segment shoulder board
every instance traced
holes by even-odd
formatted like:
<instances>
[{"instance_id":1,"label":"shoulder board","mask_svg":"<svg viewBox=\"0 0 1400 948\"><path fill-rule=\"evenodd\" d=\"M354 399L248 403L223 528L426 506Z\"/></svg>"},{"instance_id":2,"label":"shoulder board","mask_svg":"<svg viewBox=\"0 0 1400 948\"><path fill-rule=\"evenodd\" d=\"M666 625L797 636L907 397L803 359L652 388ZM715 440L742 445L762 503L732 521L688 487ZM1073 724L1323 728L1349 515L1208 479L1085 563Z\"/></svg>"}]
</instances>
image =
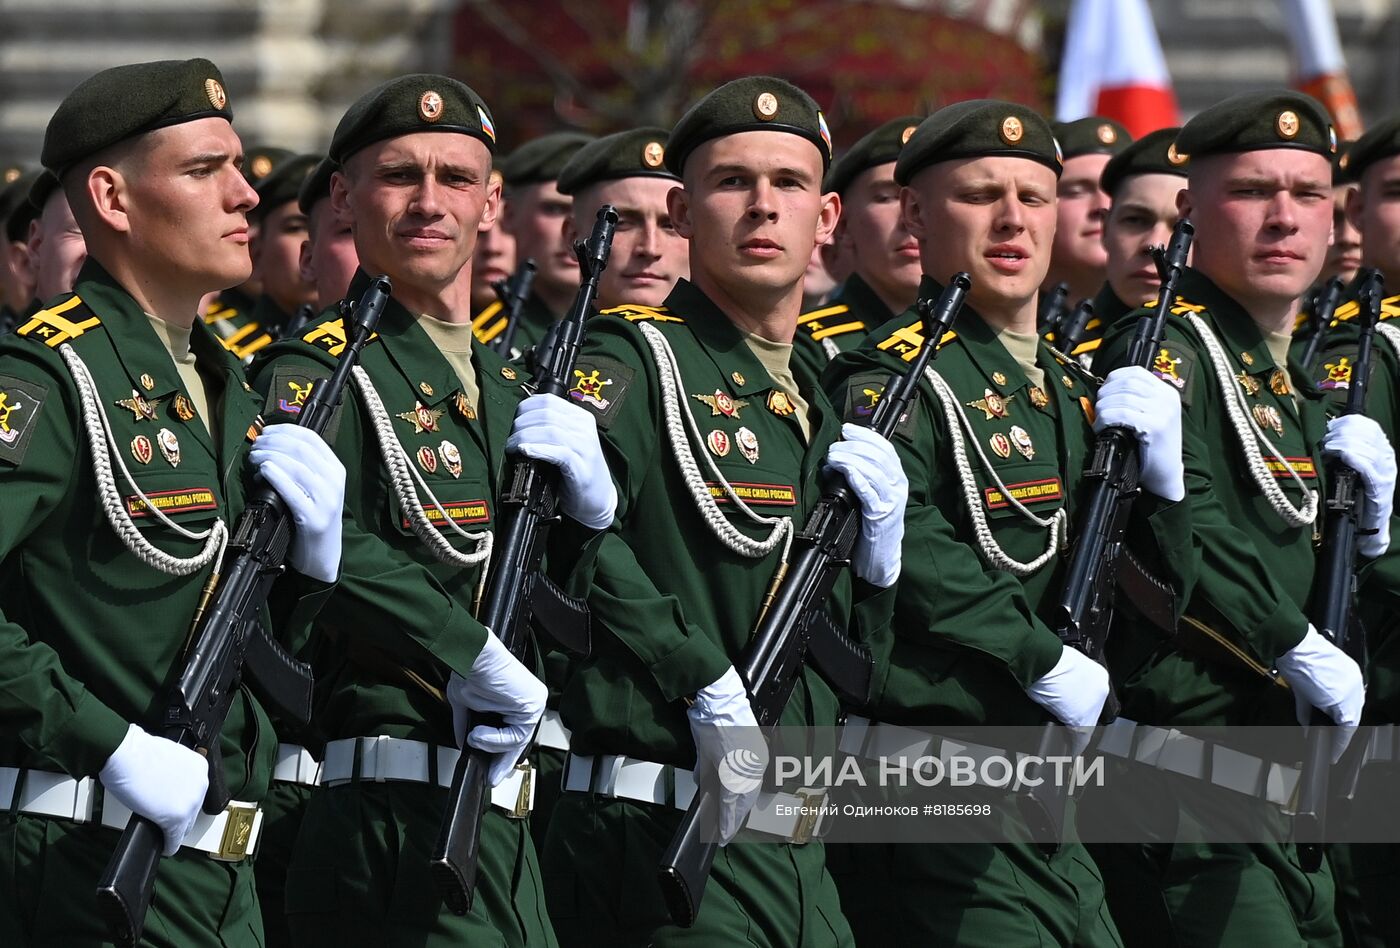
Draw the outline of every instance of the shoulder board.
<instances>
[{"instance_id":1,"label":"shoulder board","mask_svg":"<svg viewBox=\"0 0 1400 948\"><path fill-rule=\"evenodd\" d=\"M850 313L850 307L844 303L832 306L812 311L799 317L798 325L810 334L813 340L818 341L831 337L857 332L864 334L868 331L863 321L852 316L841 322L840 318Z\"/></svg>"},{"instance_id":2,"label":"shoulder board","mask_svg":"<svg viewBox=\"0 0 1400 948\"><path fill-rule=\"evenodd\" d=\"M1381 314L1380 317L1383 320L1400 317L1400 294L1382 300Z\"/></svg>"},{"instance_id":3,"label":"shoulder board","mask_svg":"<svg viewBox=\"0 0 1400 948\"><path fill-rule=\"evenodd\" d=\"M215 299L208 306L202 316L204 324L213 324L237 315L237 310Z\"/></svg>"},{"instance_id":4,"label":"shoulder board","mask_svg":"<svg viewBox=\"0 0 1400 948\"><path fill-rule=\"evenodd\" d=\"M1301 311L1295 315L1292 334L1297 335L1305 328L1309 318L1309 314L1305 311Z\"/></svg>"},{"instance_id":5,"label":"shoulder board","mask_svg":"<svg viewBox=\"0 0 1400 948\"><path fill-rule=\"evenodd\" d=\"M610 315L622 317L630 322L637 322L646 321L683 323L684 319L671 313L664 307L651 307L633 304L628 304L603 310L601 315Z\"/></svg>"},{"instance_id":6,"label":"shoulder board","mask_svg":"<svg viewBox=\"0 0 1400 948\"><path fill-rule=\"evenodd\" d=\"M1360 312L1359 300L1350 300L1338 306L1333 312L1332 326L1349 321L1357 317Z\"/></svg>"},{"instance_id":7,"label":"shoulder board","mask_svg":"<svg viewBox=\"0 0 1400 948\"><path fill-rule=\"evenodd\" d=\"M266 332L258 322L252 321L225 337L220 337L220 342L240 360L246 360L261 349L270 344L273 340L270 334Z\"/></svg>"},{"instance_id":8,"label":"shoulder board","mask_svg":"<svg viewBox=\"0 0 1400 948\"><path fill-rule=\"evenodd\" d=\"M1191 303L1179 297L1170 311L1173 316L1183 316L1189 314L1200 314L1206 310L1206 306ZM1149 305L1156 305L1154 301Z\"/></svg>"},{"instance_id":9,"label":"shoulder board","mask_svg":"<svg viewBox=\"0 0 1400 948\"><path fill-rule=\"evenodd\" d=\"M343 351L348 341L342 319L337 318L322 323L312 328L301 337L303 341L317 346L324 349L332 356L339 356ZM378 333L372 333L369 339L370 343L378 337Z\"/></svg>"},{"instance_id":10,"label":"shoulder board","mask_svg":"<svg viewBox=\"0 0 1400 948\"><path fill-rule=\"evenodd\" d=\"M922 320L909 325L897 328L888 338L878 343L877 348L900 356L904 361L913 362L924 342L922 331ZM938 342L935 351L939 350L957 337L956 331L950 330Z\"/></svg>"},{"instance_id":11,"label":"shoulder board","mask_svg":"<svg viewBox=\"0 0 1400 948\"><path fill-rule=\"evenodd\" d=\"M82 301L78 296L74 295L64 302L48 309L42 309L16 330L16 334L23 337L32 336L53 349L100 325L102 321Z\"/></svg>"},{"instance_id":12,"label":"shoulder board","mask_svg":"<svg viewBox=\"0 0 1400 948\"><path fill-rule=\"evenodd\" d=\"M505 308L501 300L495 300L473 317L473 334L477 341L483 344L488 344L504 331L508 323L508 319L500 313Z\"/></svg>"},{"instance_id":13,"label":"shoulder board","mask_svg":"<svg viewBox=\"0 0 1400 948\"><path fill-rule=\"evenodd\" d=\"M812 321L819 320L829 316L834 316L843 314L849 312L850 307L846 304L837 304L816 309L803 314L799 317L798 324L804 325Z\"/></svg>"}]
</instances>

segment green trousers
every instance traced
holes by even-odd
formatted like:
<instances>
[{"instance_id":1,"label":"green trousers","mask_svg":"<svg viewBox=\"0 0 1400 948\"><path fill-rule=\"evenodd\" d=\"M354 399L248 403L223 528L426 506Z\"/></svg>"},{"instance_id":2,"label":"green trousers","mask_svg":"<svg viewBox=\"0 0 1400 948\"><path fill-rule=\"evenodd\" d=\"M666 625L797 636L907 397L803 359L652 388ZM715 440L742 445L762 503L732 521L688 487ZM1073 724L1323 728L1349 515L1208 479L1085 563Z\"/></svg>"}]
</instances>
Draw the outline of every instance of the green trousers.
<instances>
[{"instance_id":1,"label":"green trousers","mask_svg":"<svg viewBox=\"0 0 1400 948\"><path fill-rule=\"evenodd\" d=\"M316 788L293 783L274 781L261 804L264 816L254 867L255 882L262 914L266 948L290 948L295 945L285 918L285 886L288 867L307 801Z\"/></svg>"},{"instance_id":2,"label":"green trousers","mask_svg":"<svg viewBox=\"0 0 1400 948\"><path fill-rule=\"evenodd\" d=\"M10 948L74 948L109 944L106 927L96 912L95 886L119 839L118 831L63 820L17 814L0 816L0 945ZM143 948L261 948L264 942L251 862L230 863L213 860L206 854L186 849L159 862L153 900L145 921Z\"/></svg>"},{"instance_id":3,"label":"green trousers","mask_svg":"<svg viewBox=\"0 0 1400 948\"><path fill-rule=\"evenodd\" d=\"M534 770L535 790L534 807L530 817L531 829L537 852L543 853L551 815L562 793L562 777L567 751L537 746L530 755Z\"/></svg>"},{"instance_id":4,"label":"green trousers","mask_svg":"<svg viewBox=\"0 0 1400 948\"><path fill-rule=\"evenodd\" d=\"M824 847L819 843L796 846L775 842L736 842L718 851L694 927L685 930L670 924L657 880L657 864L682 814L678 810L566 791L555 808L543 858L551 916L564 948L643 946L712 946L716 948L848 948L855 942L841 909L835 885L825 866Z\"/></svg>"},{"instance_id":5,"label":"green trousers","mask_svg":"<svg viewBox=\"0 0 1400 948\"><path fill-rule=\"evenodd\" d=\"M445 907L429 870L429 856L437 838L447 792L435 785L400 782L355 782L318 790L308 802L287 875L285 910L295 945L343 948L348 945L409 946L465 945L552 948L557 945L546 913L539 867L527 820L513 820L490 808L483 817L477 887L471 913L458 917Z\"/></svg>"}]
</instances>

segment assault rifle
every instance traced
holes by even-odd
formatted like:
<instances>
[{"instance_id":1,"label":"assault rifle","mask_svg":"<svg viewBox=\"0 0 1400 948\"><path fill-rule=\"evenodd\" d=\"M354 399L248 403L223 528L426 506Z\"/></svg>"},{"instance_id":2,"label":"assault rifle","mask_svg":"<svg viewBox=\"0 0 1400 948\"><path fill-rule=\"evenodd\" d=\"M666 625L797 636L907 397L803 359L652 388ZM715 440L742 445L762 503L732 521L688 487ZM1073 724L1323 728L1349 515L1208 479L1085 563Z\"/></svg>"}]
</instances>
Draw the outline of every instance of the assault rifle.
<instances>
[{"instance_id":1,"label":"assault rifle","mask_svg":"<svg viewBox=\"0 0 1400 948\"><path fill-rule=\"evenodd\" d=\"M1318 593L1314 627L1365 668L1366 646L1364 633L1355 617L1357 540L1359 508L1362 498L1357 472L1338 458L1328 462L1328 492L1317 576ZM1301 868L1310 873L1319 869L1323 855L1322 836L1325 825L1332 745L1331 717L1314 708L1306 739L1293 822ZM1365 268L1359 275L1359 346L1350 381L1344 415L1363 414L1373 359L1373 339L1380 317L1383 281L1380 272ZM1361 766L1361 755L1353 755L1354 766Z\"/></svg>"},{"instance_id":2,"label":"assault rifle","mask_svg":"<svg viewBox=\"0 0 1400 948\"><path fill-rule=\"evenodd\" d=\"M1308 320L1311 326L1311 333L1301 358L1304 368L1310 371L1313 367L1319 350L1328 333L1335 310L1341 301L1343 293L1343 281L1338 277L1333 277L1316 293Z\"/></svg>"},{"instance_id":3,"label":"assault rifle","mask_svg":"<svg viewBox=\"0 0 1400 948\"><path fill-rule=\"evenodd\" d=\"M531 662L530 620L532 604L538 601L536 585L544 579L539 571L548 527L557 520L557 471L551 464L521 457L511 459L503 482L507 485L498 502L497 552L491 566L479 618L519 660ZM429 864L448 909L464 916L472 907L478 866L481 822L489 790L487 779L492 753L463 745L455 768L437 843ZM552 325L545 343L539 347L531 387L534 393L565 397L584 339L586 319L593 313L599 279L607 265L618 216L611 204L600 207L591 236L575 248L582 273L581 284L568 316ZM472 714L463 733L482 723L500 722L498 716ZM527 274L534 268L527 262Z\"/></svg>"},{"instance_id":4,"label":"assault rifle","mask_svg":"<svg viewBox=\"0 0 1400 948\"><path fill-rule=\"evenodd\" d=\"M1074 351L1083 340L1088 325L1094 315L1093 301L1086 299L1076 306L1072 313L1062 321L1056 333L1056 348L1066 355L1073 355Z\"/></svg>"},{"instance_id":5,"label":"assault rifle","mask_svg":"<svg viewBox=\"0 0 1400 948\"><path fill-rule=\"evenodd\" d=\"M513 341L518 327L520 312L524 303L528 299L536 272L536 265L533 259L526 259L508 279L500 280L493 284L493 288L502 304L502 309L507 321L505 328L490 345L495 352L509 359Z\"/></svg>"},{"instance_id":6,"label":"assault rifle","mask_svg":"<svg viewBox=\"0 0 1400 948\"><path fill-rule=\"evenodd\" d=\"M1037 323L1041 337L1045 338L1059 333L1061 323L1066 315L1069 290L1069 283L1061 282L1054 285L1048 292L1041 294L1038 304L1037 315Z\"/></svg>"},{"instance_id":7,"label":"assault rifle","mask_svg":"<svg viewBox=\"0 0 1400 948\"><path fill-rule=\"evenodd\" d=\"M286 719L304 723L310 720L313 682L310 668L287 654L262 625L258 616L286 562L295 526L282 498L269 486L257 488L237 521L227 550L228 568L210 576L192 624L195 630L182 672L164 702L164 715L155 733L204 754L209 760L210 783L203 810L214 815L228 808L230 797L220 755L220 735L230 707L245 677L255 686L260 697ZM140 940L152 896L164 835L157 823L134 813L97 885L98 906L117 945L132 946ZM323 436L340 404L344 388L391 295L390 281L384 275L375 279L346 319L348 342L330 379L315 384L299 415L297 424ZM246 836L252 825L236 826L232 821L251 815L230 812L231 827Z\"/></svg>"},{"instance_id":8,"label":"assault rifle","mask_svg":"<svg viewBox=\"0 0 1400 948\"><path fill-rule=\"evenodd\" d=\"M839 474L824 477L823 492L801 532L795 538L790 567L780 567L737 671L745 681L758 726L768 728L776 726L797 682L809 651L817 670L847 699L860 704L868 700L873 663L867 650L845 638L824 607L843 569L848 565L860 526L860 507L854 495ZM658 878L673 922L684 927L693 926L718 846L715 838L722 793L712 774L702 782L661 859ZM924 343L909 370L892 375L870 419L870 428L888 439L911 406L925 370L961 307L971 283L966 273L957 273L937 300L921 299L916 305L922 319Z\"/></svg>"},{"instance_id":9,"label":"assault rifle","mask_svg":"<svg viewBox=\"0 0 1400 948\"><path fill-rule=\"evenodd\" d=\"M1140 459L1137 435L1124 427L1110 427L1099 433L1085 478L1091 482L1068 567L1063 591L1053 625L1062 642L1102 664L1112 616L1118 569L1125 550L1125 536L1130 509L1139 492ZM1139 319L1127 355L1127 364L1150 369L1160 350L1168 315L1176 301L1178 282L1187 260L1195 228L1184 218L1178 221L1166 249L1154 248L1153 254L1161 281L1155 307L1147 308ZM1035 840L1043 847L1054 849L1062 828L1067 788L1056 786L1053 780L1046 779L1017 795L1019 808ZM1073 740L1065 727L1055 722L1046 725L1038 755L1042 760L1054 756L1072 756ZM1116 719L1119 705L1111 690L1104 708L1103 721Z\"/></svg>"}]
</instances>

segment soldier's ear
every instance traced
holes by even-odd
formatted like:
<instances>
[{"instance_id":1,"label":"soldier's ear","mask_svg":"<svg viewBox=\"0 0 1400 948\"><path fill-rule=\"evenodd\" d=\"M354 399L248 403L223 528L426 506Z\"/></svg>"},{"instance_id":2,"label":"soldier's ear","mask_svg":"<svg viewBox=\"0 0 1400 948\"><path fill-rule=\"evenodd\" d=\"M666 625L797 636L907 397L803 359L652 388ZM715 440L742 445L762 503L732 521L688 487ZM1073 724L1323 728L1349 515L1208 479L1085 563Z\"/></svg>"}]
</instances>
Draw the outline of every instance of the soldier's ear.
<instances>
[{"instance_id":1,"label":"soldier's ear","mask_svg":"<svg viewBox=\"0 0 1400 948\"><path fill-rule=\"evenodd\" d=\"M1362 187L1353 187L1348 190L1345 205L1345 216L1350 225L1360 234L1362 227L1362 218L1365 208L1365 201Z\"/></svg>"},{"instance_id":2,"label":"soldier's ear","mask_svg":"<svg viewBox=\"0 0 1400 948\"><path fill-rule=\"evenodd\" d=\"M89 172L85 181L87 197L99 220L114 231L125 233L131 230L129 215L129 191L123 174L115 168L107 165L98 165Z\"/></svg>"},{"instance_id":3,"label":"soldier's ear","mask_svg":"<svg viewBox=\"0 0 1400 948\"><path fill-rule=\"evenodd\" d=\"M1193 206L1193 197L1189 188L1180 189L1175 200L1178 212L1180 218L1187 218L1191 217Z\"/></svg>"},{"instance_id":4,"label":"soldier's ear","mask_svg":"<svg viewBox=\"0 0 1400 948\"><path fill-rule=\"evenodd\" d=\"M922 208L919 194L912 188L908 186L903 186L900 192L901 214L901 222L905 230L917 240L923 240L926 234L922 214Z\"/></svg>"},{"instance_id":5,"label":"soldier's ear","mask_svg":"<svg viewBox=\"0 0 1400 948\"><path fill-rule=\"evenodd\" d=\"M693 225L690 218L689 193L681 186L677 186L670 189L667 195L667 208L674 228L679 235L686 239L693 239Z\"/></svg>"},{"instance_id":6,"label":"soldier's ear","mask_svg":"<svg viewBox=\"0 0 1400 948\"><path fill-rule=\"evenodd\" d=\"M829 192L822 195L822 202L817 225L816 239L818 244L824 244L830 242L838 224L841 218L841 200L839 194L835 192Z\"/></svg>"}]
</instances>

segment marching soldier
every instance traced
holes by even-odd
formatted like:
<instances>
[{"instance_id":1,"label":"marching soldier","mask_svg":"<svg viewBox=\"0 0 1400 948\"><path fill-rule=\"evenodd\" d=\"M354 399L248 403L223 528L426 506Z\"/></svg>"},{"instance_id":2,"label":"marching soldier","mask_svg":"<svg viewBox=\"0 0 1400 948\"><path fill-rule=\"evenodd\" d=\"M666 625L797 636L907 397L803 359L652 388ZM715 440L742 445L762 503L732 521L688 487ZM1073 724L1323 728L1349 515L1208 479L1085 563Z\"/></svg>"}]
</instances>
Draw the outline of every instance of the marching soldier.
<instances>
[{"instance_id":1,"label":"marching soldier","mask_svg":"<svg viewBox=\"0 0 1400 948\"><path fill-rule=\"evenodd\" d=\"M839 198L821 191L831 149L825 119L809 95L779 78L751 77L721 85L689 110L672 130L663 160L684 184L668 193L671 221L689 243L691 280L680 281L662 306L624 306L594 318L570 397L596 415L619 492L618 517L599 550L590 601L595 635L593 655L577 663L563 693L560 713L573 734L562 797L553 814L544 856L552 917L565 945L851 945L820 841L808 841L797 819L780 812L798 799L789 793L732 795L726 805L733 826L744 821L764 842L730 844L717 856L693 930L670 925L656 879L657 860L681 817L675 793L697 767L711 768L754 717L737 664L794 524L801 524L821 492L816 479L824 463L847 475L865 513L853 569L862 582L841 578L831 606L839 624L854 610L873 619L898 573L904 490L898 460L887 441L863 428L841 425L809 367L791 357L805 271L814 243L828 239L839 215ZM783 724L834 725L839 710L832 690L808 668L781 719Z\"/></svg>"},{"instance_id":2,"label":"marching soldier","mask_svg":"<svg viewBox=\"0 0 1400 948\"><path fill-rule=\"evenodd\" d=\"M38 300L47 300L72 290L86 256L86 248L83 236L57 178L50 173L38 178L29 196L30 204L38 210L38 216L30 223L27 248L35 283L36 312Z\"/></svg>"},{"instance_id":3,"label":"marching soldier","mask_svg":"<svg viewBox=\"0 0 1400 948\"><path fill-rule=\"evenodd\" d=\"M1063 172L1058 183L1057 222L1049 272L1044 285L1046 289L1061 282L1069 285L1067 304L1072 307L1082 300L1093 297L1103 285L1105 277L1105 251L1102 241L1104 223L1109 207L1109 197L1100 186L1101 175L1109 160L1128 146L1132 140L1126 129L1113 120L1097 116L1090 116L1072 122L1054 123L1051 127L1063 153Z\"/></svg>"},{"instance_id":4,"label":"marching soldier","mask_svg":"<svg viewBox=\"0 0 1400 948\"><path fill-rule=\"evenodd\" d=\"M842 198L842 214L833 240L848 247L855 268L829 301L801 315L795 345L798 356L811 360L818 373L837 352L856 347L866 334L913 304L920 282L918 245L904 228L899 212L899 187L892 175L901 148L920 121L913 115L888 121L856 142L832 167L824 186Z\"/></svg>"},{"instance_id":5,"label":"marching soldier","mask_svg":"<svg viewBox=\"0 0 1400 948\"><path fill-rule=\"evenodd\" d=\"M1342 726L1358 723L1363 697L1361 672L1354 661L1314 629L1308 618L1324 454L1339 456L1360 473L1364 489L1361 554L1370 557L1384 550L1394 484L1394 455L1376 424L1360 415L1327 423L1320 394L1287 358L1295 302L1321 270L1331 226L1331 157L1337 143L1325 109L1295 92L1260 92L1233 96L1195 116L1179 133L1174 147L1191 161L1178 207L1195 225L1194 264L1185 273L1152 372L1179 391L1183 407L1183 454L1200 570L1177 629L1164 633L1141 622L1119 621L1109 659L1135 739L1150 741L1171 725L1284 725L1307 720L1315 707ZM1167 840L1097 848L1115 918L1132 944L1340 945L1330 872L1305 873L1291 842L1205 843ZM1102 810L1152 840L1169 827L1255 814L1275 840L1286 840L1289 826L1270 789L1242 793L1223 771L1179 764L1171 772L1133 761L1110 767L1115 793L1102 795ZM1108 368L1123 360L1133 325L1125 318L1112 327L1099 355Z\"/></svg>"},{"instance_id":6,"label":"marching soldier","mask_svg":"<svg viewBox=\"0 0 1400 948\"><path fill-rule=\"evenodd\" d=\"M519 371L473 340L467 278L478 229L495 218L500 194L489 178L494 137L491 115L472 89L448 77L422 74L396 78L363 95L340 120L331 143L333 210L351 224L360 265L348 295L359 298L373 273L387 273L394 289L339 422L336 450L349 466L345 561L341 581L319 625L317 727L327 740L318 789L307 802L286 883L286 912L296 944L463 944L553 945L528 823L534 780L528 764L517 766L544 708L545 686L472 616L489 549L506 450L547 457L561 469L564 522L555 532L566 557L580 560L594 531L612 520L613 493L592 420L582 409L551 396L524 397ZM492 801L483 818L479 881L473 912L460 918L445 908L428 868L462 738L473 747L499 753L491 769ZM332 310L299 340L270 347L256 374L269 420L294 420L312 383L329 374L347 331ZM500 712L504 726L457 730L469 712Z\"/></svg>"},{"instance_id":7,"label":"marching soldier","mask_svg":"<svg viewBox=\"0 0 1400 948\"><path fill-rule=\"evenodd\" d=\"M1144 495L1135 511L1137 546L1153 561L1168 555L1176 562L1189 532L1179 454L1179 423L1171 390L1142 370L1119 372L1098 390L1093 380L1039 342L1035 324L1038 287L1043 285L1056 225L1056 178L1062 168L1048 124L1024 106L987 99L952 104L921 122L901 152L893 174L902 185L903 226L919 242L924 278L919 296L935 298L955 272L968 272L972 287L952 333L936 341L940 353L895 441L913 498L905 518L905 564L889 632L876 641L878 687L868 706L847 721L846 751L877 760L914 728L931 724L1033 725L1051 718L1071 726L1095 725L1109 691L1103 667L1061 641L1049 624L1061 597L1063 544L1088 483L1083 475L1096 424L1129 426L1142 441ZM837 879L859 940L875 945L894 938L968 945L1120 945L1105 904L1103 879L1082 845L1072 839L1047 858L1034 844L971 839L952 845L855 845L844 848L851 864ZM858 350L837 355L824 380L851 420L870 416L890 375L914 359L923 341L921 317L913 308L874 330ZM1006 840L1029 838L1010 791L982 789ZM929 735L915 756L939 754L938 738ZM1175 563L1182 576L1190 560Z\"/></svg>"},{"instance_id":8,"label":"marching soldier","mask_svg":"<svg viewBox=\"0 0 1400 948\"><path fill-rule=\"evenodd\" d=\"M275 628L293 643L301 640L339 569L344 470L321 438L299 427L258 435L256 401L237 363L197 318L202 294L248 278L246 215L257 199L238 171L241 152L219 69L204 59L126 65L100 72L69 93L49 123L41 159L59 179L86 240L89 256L73 293L55 298L0 344L0 477L7 508L0 522L0 557L13 581L0 622L0 713L7 737L0 767L0 940L9 945L98 945L108 940L92 894L131 811L158 823L166 841L145 926L146 945L262 945L252 865L258 826L256 803L267 787L274 747L271 724L257 700L241 688L222 730L222 775L236 802L214 817L201 812L212 761L144 729L160 725L162 694L177 672L203 586L222 552L256 474L279 492L296 522L288 571L273 594Z\"/></svg>"},{"instance_id":9,"label":"marching soldier","mask_svg":"<svg viewBox=\"0 0 1400 948\"><path fill-rule=\"evenodd\" d=\"M511 347L521 353L539 343L551 323L564 315L579 285L578 264L565 234L573 200L558 190L556 181L564 166L582 146L593 140L590 135L559 131L523 144L505 160L501 168L504 178L504 210L498 225L516 240L516 261L534 260L537 267L530 296L521 308ZM479 341L489 344L508 327L505 313L496 310L492 318L478 319L474 330Z\"/></svg>"}]
</instances>

